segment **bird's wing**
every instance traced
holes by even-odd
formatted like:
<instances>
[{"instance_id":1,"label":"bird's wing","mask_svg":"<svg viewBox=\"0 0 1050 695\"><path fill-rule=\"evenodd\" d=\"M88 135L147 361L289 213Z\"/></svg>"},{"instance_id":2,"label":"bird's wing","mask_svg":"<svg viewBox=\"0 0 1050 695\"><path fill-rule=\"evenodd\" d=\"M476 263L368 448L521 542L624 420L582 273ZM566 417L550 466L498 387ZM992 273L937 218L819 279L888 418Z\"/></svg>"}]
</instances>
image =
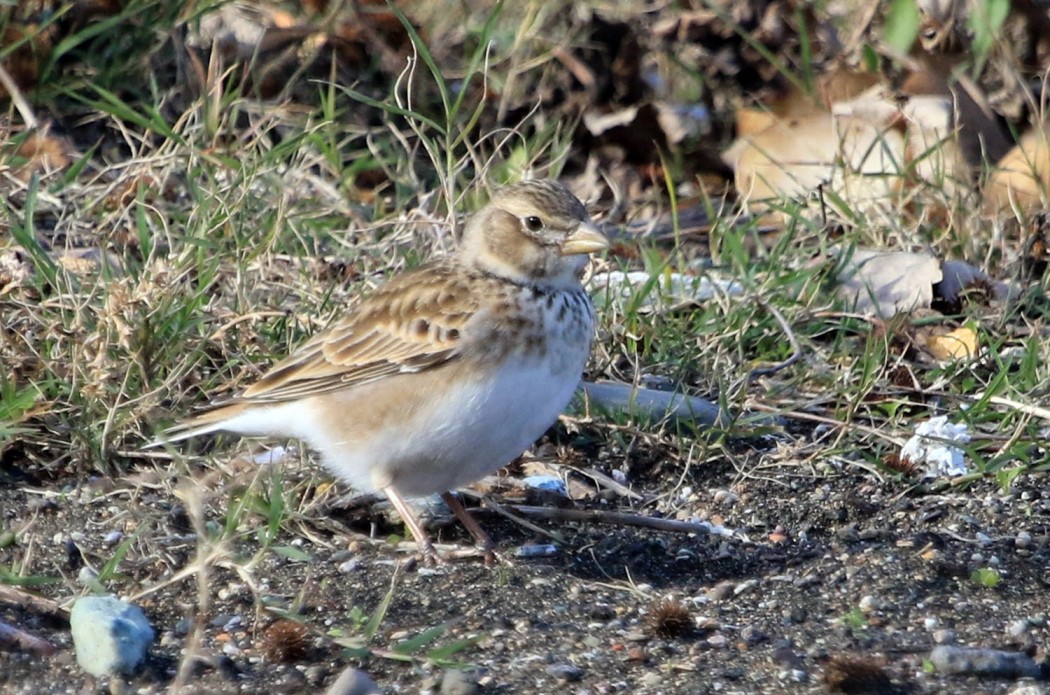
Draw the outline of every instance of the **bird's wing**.
<instances>
[{"instance_id":1,"label":"bird's wing","mask_svg":"<svg viewBox=\"0 0 1050 695\"><path fill-rule=\"evenodd\" d=\"M400 276L382 286L356 306L352 313L315 336L274 367L234 400L255 403L288 401L365 383L396 374L422 371L455 359L460 352L462 328L479 309L481 297L470 289L467 279L450 264L433 264Z\"/></svg>"}]
</instances>

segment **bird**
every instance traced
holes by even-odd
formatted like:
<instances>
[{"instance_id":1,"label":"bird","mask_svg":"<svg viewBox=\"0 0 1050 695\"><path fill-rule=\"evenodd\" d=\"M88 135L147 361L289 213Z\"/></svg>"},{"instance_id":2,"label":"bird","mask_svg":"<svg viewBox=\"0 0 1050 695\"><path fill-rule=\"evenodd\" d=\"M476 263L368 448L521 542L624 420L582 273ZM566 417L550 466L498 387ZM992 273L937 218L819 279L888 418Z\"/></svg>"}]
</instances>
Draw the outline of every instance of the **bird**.
<instances>
[{"instance_id":1,"label":"bird","mask_svg":"<svg viewBox=\"0 0 1050 695\"><path fill-rule=\"evenodd\" d=\"M607 237L590 218L583 203L563 184L553 179L528 179L503 188L466 222L455 251L394 276L354 303L346 314L309 339L237 396L208 405L203 411L163 431L153 444L162 445L212 433L299 439L318 454L327 471L362 493L382 492L398 512L426 561L444 563L406 499L439 494L490 559L495 544L451 492L494 472L525 452L554 422L570 401L586 366L595 329L595 310L580 280L590 256L610 247Z\"/></svg>"}]
</instances>

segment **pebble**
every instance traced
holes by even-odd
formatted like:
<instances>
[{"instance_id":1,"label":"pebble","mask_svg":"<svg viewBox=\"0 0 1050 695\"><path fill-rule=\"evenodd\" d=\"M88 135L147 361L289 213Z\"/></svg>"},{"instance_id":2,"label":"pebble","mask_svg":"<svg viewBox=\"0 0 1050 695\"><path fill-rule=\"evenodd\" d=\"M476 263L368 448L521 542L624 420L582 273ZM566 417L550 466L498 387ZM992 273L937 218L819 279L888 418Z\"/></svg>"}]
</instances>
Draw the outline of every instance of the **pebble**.
<instances>
[{"instance_id":1,"label":"pebble","mask_svg":"<svg viewBox=\"0 0 1050 695\"><path fill-rule=\"evenodd\" d=\"M78 664L87 672L97 677L119 673L133 673L145 658L147 650L154 640L154 631L140 608L112 596L85 596L76 600L70 613L70 625Z\"/></svg>"},{"instance_id":2,"label":"pebble","mask_svg":"<svg viewBox=\"0 0 1050 695\"><path fill-rule=\"evenodd\" d=\"M749 579L737 585L733 590L733 595L738 596L746 593L759 586L759 580L755 579Z\"/></svg>"},{"instance_id":3,"label":"pebble","mask_svg":"<svg viewBox=\"0 0 1050 695\"><path fill-rule=\"evenodd\" d=\"M941 645L954 643L956 636L955 631L945 628L934 630L932 637L935 643Z\"/></svg>"},{"instance_id":4,"label":"pebble","mask_svg":"<svg viewBox=\"0 0 1050 695\"><path fill-rule=\"evenodd\" d=\"M808 612L806 608L799 605L791 606L783 611L782 615L786 624L798 624L805 623L808 618Z\"/></svg>"},{"instance_id":5,"label":"pebble","mask_svg":"<svg viewBox=\"0 0 1050 695\"><path fill-rule=\"evenodd\" d=\"M1029 631L1030 625L1027 619L1022 618L1014 621L1007 627L1007 634L1015 638L1023 636Z\"/></svg>"},{"instance_id":6,"label":"pebble","mask_svg":"<svg viewBox=\"0 0 1050 695\"><path fill-rule=\"evenodd\" d=\"M1043 687L1036 684L1022 684L1007 693L1007 695L1047 695L1047 691Z\"/></svg>"},{"instance_id":7,"label":"pebble","mask_svg":"<svg viewBox=\"0 0 1050 695\"><path fill-rule=\"evenodd\" d=\"M859 602L858 607L861 612L866 614L870 614L878 610L879 606L879 601L873 595L864 595Z\"/></svg>"},{"instance_id":8,"label":"pebble","mask_svg":"<svg viewBox=\"0 0 1050 695\"><path fill-rule=\"evenodd\" d=\"M747 625L740 631L740 636L748 646L754 646L767 640L768 636L759 629L753 625Z\"/></svg>"},{"instance_id":9,"label":"pebble","mask_svg":"<svg viewBox=\"0 0 1050 695\"><path fill-rule=\"evenodd\" d=\"M729 507L735 504L739 499L739 495L727 490L719 490L714 493L713 498L715 504Z\"/></svg>"},{"instance_id":10,"label":"pebble","mask_svg":"<svg viewBox=\"0 0 1050 695\"><path fill-rule=\"evenodd\" d=\"M547 675L566 682L576 682L582 679L583 673L579 667L569 663L557 663L547 666L546 671Z\"/></svg>"},{"instance_id":11,"label":"pebble","mask_svg":"<svg viewBox=\"0 0 1050 695\"><path fill-rule=\"evenodd\" d=\"M1041 674L1041 668L1032 658L1023 653L981 648L969 648L950 646L938 646L931 651L929 659L939 673L950 675L963 674L1014 679L1024 677L1038 678Z\"/></svg>"},{"instance_id":12,"label":"pebble","mask_svg":"<svg viewBox=\"0 0 1050 695\"><path fill-rule=\"evenodd\" d=\"M382 691L375 681L363 671L350 667L343 671L325 692L325 695L379 695Z\"/></svg>"},{"instance_id":13,"label":"pebble","mask_svg":"<svg viewBox=\"0 0 1050 695\"><path fill-rule=\"evenodd\" d=\"M721 601L730 597L734 591L734 585L730 582L722 582L707 590L707 597L713 601Z\"/></svg>"},{"instance_id":14,"label":"pebble","mask_svg":"<svg viewBox=\"0 0 1050 695\"><path fill-rule=\"evenodd\" d=\"M352 558L338 564L337 569L340 573L347 574L354 573L365 567L365 562L360 558Z\"/></svg>"},{"instance_id":15,"label":"pebble","mask_svg":"<svg viewBox=\"0 0 1050 695\"><path fill-rule=\"evenodd\" d=\"M524 559L537 558L543 558L555 556L558 551L557 546L553 544L530 544L519 546L514 553L515 557Z\"/></svg>"},{"instance_id":16,"label":"pebble","mask_svg":"<svg viewBox=\"0 0 1050 695\"><path fill-rule=\"evenodd\" d=\"M923 626L926 631L931 631L935 630L939 626L940 622L938 618L934 617L928 617L924 619Z\"/></svg>"},{"instance_id":17,"label":"pebble","mask_svg":"<svg viewBox=\"0 0 1050 695\"><path fill-rule=\"evenodd\" d=\"M440 687L440 695L476 695L480 690L479 686L475 678L463 670L455 669L449 669L444 672Z\"/></svg>"},{"instance_id":18,"label":"pebble","mask_svg":"<svg viewBox=\"0 0 1050 695\"><path fill-rule=\"evenodd\" d=\"M1032 536L1029 532L1021 531L1016 535L1014 542L1015 546L1022 549L1030 547L1032 544Z\"/></svg>"},{"instance_id":19,"label":"pebble","mask_svg":"<svg viewBox=\"0 0 1050 695\"><path fill-rule=\"evenodd\" d=\"M725 647L728 643L728 638L724 635L720 633L715 633L707 638L707 642L711 647L720 649Z\"/></svg>"}]
</instances>

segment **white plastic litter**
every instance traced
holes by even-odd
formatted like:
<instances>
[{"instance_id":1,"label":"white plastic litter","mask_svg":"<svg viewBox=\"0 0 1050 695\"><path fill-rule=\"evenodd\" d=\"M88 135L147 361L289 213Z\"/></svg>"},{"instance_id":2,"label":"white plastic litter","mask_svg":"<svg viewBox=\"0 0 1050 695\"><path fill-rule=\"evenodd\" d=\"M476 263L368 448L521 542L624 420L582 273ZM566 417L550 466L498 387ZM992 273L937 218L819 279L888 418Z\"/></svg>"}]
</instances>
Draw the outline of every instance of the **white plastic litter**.
<instances>
[{"instance_id":1,"label":"white plastic litter","mask_svg":"<svg viewBox=\"0 0 1050 695\"><path fill-rule=\"evenodd\" d=\"M924 477L958 477L970 472L965 459L964 451L951 443L967 444L971 438L966 425L949 423L947 416L937 416L917 426L914 435L904 445L901 452L901 458L916 464L925 465Z\"/></svg>"},{"instance_id":2,"label":"white plastic litter","mask_svg":"<svg viewBox=\"0 0 1050 695\"><path fill-rule=\"evenodd\" d=\"M555 493L564 497L568 497L568 492L564 481L560 477L552 475L533 475L525 477L523 482L529 487Z\"/></svg>"},{"instance_id":3,"label":"white plastic litter","mask_svg":"<svg viewBox=\"0 0 1050 695\"><path fill-rule=\"evenodd\" d=\"M743 285L735 280L712 278L707 275L688 275L676 272L665 272L655 277L646 271L612 271L604 273L598 273L591 277L589 285L596 302L601 303L607 298L625 300L629 299L637 292L647 292L639 306L648 308L685 303L701 303L719 295L740 296L744 293Z\"/></svg>"}]
</instances>

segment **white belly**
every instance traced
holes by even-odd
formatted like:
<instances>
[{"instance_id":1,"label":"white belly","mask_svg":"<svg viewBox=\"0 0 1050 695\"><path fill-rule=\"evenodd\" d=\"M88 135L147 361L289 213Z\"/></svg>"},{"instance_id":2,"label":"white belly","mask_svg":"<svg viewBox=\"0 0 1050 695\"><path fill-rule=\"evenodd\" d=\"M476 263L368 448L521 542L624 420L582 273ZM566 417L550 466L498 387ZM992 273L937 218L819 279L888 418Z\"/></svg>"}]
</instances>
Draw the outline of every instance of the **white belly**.
<instances>
[{"instance_id":1,"label":"white belly","mask_svg":"<svg viewBox=\"0 0 1050 695\"><path fill-rule=\"evenodd\" d=\"M423 496L460 487L490 474L522 453L552 425L571 399L585 363L587 350L572 355L564 354L553 360L515 360L491 374L437 384L425 382L430 374L404 375L421 386L414 395L414 412L402 418L387 418L388 422L371 430L334 438L331 430L301 431L299 435L322 454L323 463L336 475L363 492L392 487L406 497ZM348 401L348 411L367 405L367 394L354 389L352 406Z\"/></svg>"}]
</instances>

